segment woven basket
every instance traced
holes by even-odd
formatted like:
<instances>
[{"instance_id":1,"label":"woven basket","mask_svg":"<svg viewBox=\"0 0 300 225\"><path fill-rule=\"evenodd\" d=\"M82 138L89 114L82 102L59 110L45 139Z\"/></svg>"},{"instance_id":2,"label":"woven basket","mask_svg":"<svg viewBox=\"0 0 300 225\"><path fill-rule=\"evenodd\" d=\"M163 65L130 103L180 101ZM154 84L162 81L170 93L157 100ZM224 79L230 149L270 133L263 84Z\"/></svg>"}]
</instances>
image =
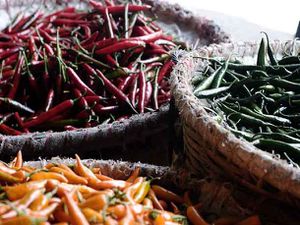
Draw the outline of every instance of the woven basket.
<instances>
[{"instance_id":1,"label":"woven basket","mask_svg":"<svg viewBox=\"0 0 300 225\"><path fill-rule=\"evenodd\" d=\"M139 166L141 169L141 176L151 177L153 179L152 183L158 184L163 186L178 193L182 193L187 190L192 194L194 201L203 203L201 210L201 214L205 215L208 220L212 219L213 220L219 217L227 217L232 216L240 218L254 214L258 214L262 220L264 225L297 225L300 218L297 210L281 203L277 201L261 201L258 196L252 193L247 193L243 192L238 188L227 182L221 182L205 179L198 179L192 178L190 174L184 170L173 170L168 167L156 166L148 164L123 162L110 160L95 160L90 159L81 161L90 168L95 167L100 167L102 174L118 179L127 179L135 167ZM33 166L39 168L48 163L62 163L68 165L74 165L75 161L72 159L67 159L53 158L50 160L45 160L26 162L25 165Z\"/></svg>"},{"instance_id":2,"label":"woven basket","mask_svg":"<svg viewBox=\"0 0 300 225\"><path fill-rule=\"evenodd\" d=\"M173 72L171 80L171 87L173 95L175 99L175 103L179 111L183 126L184 146L186 165L192 173L200 176L229 177L234 180L250 189L260 193L268 197L274 197L298 203L300 196L300 170L287 162L255 147L251 144L242 139L237 138L230 132L213 120L202 106L208 105L204 100L200 100L193 95L192 88L190 81L195 71L205 64L205 61L194 56L214 57L218 56L227 58L233 56L239 60L246 60L256 59L258 48L258 43L251 42L241 43L214 45L183 55ZM300 43L275 41L271 45L275 54L280 54L287 51L300 52Z\"/></svg>"},{"instance_id":3,"label":"woven basket","mask_svg":"<svg viewBox=\"0 0 300 225\"><path fill-rule=\"evenodd\" d=\"M7 160L19 150L23 152L25 159L30 160L37 159L38 157L67 156L73 155L75 151L82 157L121 159L133 161L139 161L163 165L167 165L170 161L169 147L170 141L170 131L168 115L168 105L156 112L133 116L129 119L107 125L101 125L97 127L73 131L59 132L41 132L18 136L6 136L0 135L0 158ZM202 45L213 43L225 42L229 40L228 36L213 22L204 18L194 15L190 12L184 10L177 5L172 5L163 1L153 0L147 0L146 3L153 6L153 12L159 17L158 21L165 30L178 36L181 40L185 40L191 44L196 42L199 38L199 44ZM42 4L36 0L31 0L30 3L27 1L7 1L0 4L0 17L2 20L11 16L20 10L34 10L36 5ZM77 4L82 7L85 1L75 0L71 1L67 0L57 1L53 0L51 1L43 1L43 4L47 4L48 8L53 9L63 7L71 2Z\"/></svg>"}]
</instances>

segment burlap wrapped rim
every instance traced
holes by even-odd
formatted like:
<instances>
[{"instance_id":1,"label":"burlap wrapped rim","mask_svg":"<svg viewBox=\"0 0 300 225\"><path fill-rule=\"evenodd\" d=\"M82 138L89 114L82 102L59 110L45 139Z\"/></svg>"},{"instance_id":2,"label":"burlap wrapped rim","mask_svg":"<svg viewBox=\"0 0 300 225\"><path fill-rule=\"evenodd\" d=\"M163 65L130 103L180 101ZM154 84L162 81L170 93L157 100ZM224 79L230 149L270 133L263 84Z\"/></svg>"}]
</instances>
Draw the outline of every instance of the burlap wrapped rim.
<instances>
[{"instance_id":1,"label":"burlap wrapped rim","mask_svg":"<svg viewBox=\"0 0 300 225\"><path fill-rule=\"evenodd\" d=\"M169 134L168 105L156 112L139 115L135 115L121 122L114 122L108 125L100 125L94 128L80 129L75 131L55 132L39 132L17 136L10 136L0 135L0 157L6 160L15 155L17 151L22 150L24 157L28 160L40 157L63 156L69 156L76 152L81 154L82 157L105 158L122 159L134 161L141 160L144 162L154 163L162 165L166 165L170 163L170 156L168 151L168 147L170 140ZM163 28L171 32L182 31L178 33L180 38L194 44L199 37L199 44L204 45L213 43L228 42L229 40L228 36L212 21L202 17L194 15L189 11L187 11L177 5L173 5L164 1L154 0L146 0L145 3L153 6L152 10L158 17L158 22L162 24ZM24 5L18 1L16 7L11 0L7 7L24 9L25 0ZM150 147L145 152L141 152L139 149L142 145ZM32 0L31 4L41 4L40 1ZM56 0L52 0L44 3L51 4L57 2ZM64 4L71 1L60 0L60 2ZM84 151L89 152L89 154L84 154ZM92 155L93 151L98 154ZM127 152L129 148L132 152ZM72 1L83 2L79 0ZM160 153L160 157L156 156ZM112 153L109 152L113 149Z\"/></svg>"},{"instance_id":2,"label":"burlap wrapped rim","mask_svg":"<svg viewBox=\"0 0 300 225\"><path fill-rule=\"evenodd\" d=\"M233 134L220 125L210 117L203 107L206 104L193 95L192 88L190 81L195 71L205 60L194 58L198 56L207 57L228 57L232 55L241 59L246 58L255 58L258 50L258 43L254 42L242 42L240 43L213 45L201 48L199 51L194 51L183 55L180 61L175 68L172 74L171 81L171 89L183 123L185 146L185 152L188 166L196 174L208 174L224 176L226 174L236 179L240 182L253 190L257 190L265 194L265 190L257 188L264 184L269 184L278 191L277 196L285 196L296 197L299 201L300 195L300 170L294 167L286 161L277 158L273 155L259 149L247 142L234 136ZM300 43L292 41L274 41L271 44L275 54L291 51L298 53L300 52Z\"/></svg>"},{"instance_id":3,"label":"burlap wrapped rim","mask_svg":"<svg viewBox=\"0 0 300 225\"><path fill-rule=\"evenodd\" d=\"M182 193L186 190L189 190L193 196L193 200L197 200L203 204L201 211L209 218L234 216L241 217L252 215L254 213L260 215L265 225L297 225L300 218L298 211L294 208L284 205L277 201L278 202L262 202L258 201L259 197L251 192L245 193L237 187L228 182L222 182L206 179L193 178L190 173L182 169L176 170L169 167L157 166L141 163L132 163L123 161L105 160L98 160L89 159L81 161L90 168L95 167L100 167L102 174L107 175L116 179L127 179L131 173L137 166L141 168L141 176L144 176L154 178L152 182L163 186L178 193ZM74 165L75 159L65 158L64 159L56 157L50 160L30 161L25 163L25 165L33 166L39 168L49 163L62 163L66 165Z\"/></svg>"}]
</instances>

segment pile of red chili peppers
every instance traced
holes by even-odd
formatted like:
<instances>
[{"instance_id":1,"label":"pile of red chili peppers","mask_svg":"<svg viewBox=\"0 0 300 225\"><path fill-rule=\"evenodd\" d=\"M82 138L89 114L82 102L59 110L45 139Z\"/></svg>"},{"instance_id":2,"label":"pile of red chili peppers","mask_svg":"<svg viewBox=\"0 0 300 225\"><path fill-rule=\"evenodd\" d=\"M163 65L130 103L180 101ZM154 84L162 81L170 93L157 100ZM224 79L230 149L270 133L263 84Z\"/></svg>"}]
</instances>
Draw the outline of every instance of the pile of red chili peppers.
<instances>
[{"instance_id":1,"label":"pile of red chili peppers","mask_svg":"<svg viewBox=\"0 0 300 225\"><path fill-rule=\"evenodd\" d=\"M10 135L18 135L29 132L53 130L57 131L77 129L83 127L91 127L116 120L125 119L135 113L142 113L156 110L163 104L170 100L170 92L169 85L167 80L173 65L170 55L170 51L178 46L171 36L165 35L151 17L147 17L143 12L150 10L151 6L130 4L120 5L115 5L113 1L107 1L103 4L93 0L89 0L90 10L80 11L72 7L67 7L59 11L46 15L39 10L28 16L18 15L13 22L0 32L0 133Z\"/></svg>"}]
</instances>

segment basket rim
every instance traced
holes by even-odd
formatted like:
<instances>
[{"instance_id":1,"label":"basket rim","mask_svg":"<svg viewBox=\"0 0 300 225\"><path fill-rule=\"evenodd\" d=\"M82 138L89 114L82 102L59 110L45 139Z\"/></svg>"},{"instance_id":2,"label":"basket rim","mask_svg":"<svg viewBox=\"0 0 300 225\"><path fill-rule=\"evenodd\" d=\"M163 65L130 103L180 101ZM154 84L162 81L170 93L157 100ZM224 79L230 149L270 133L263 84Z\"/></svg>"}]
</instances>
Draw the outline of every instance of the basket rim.
<instances>
[{"instance_id":1,"label":"basket rim","mask_svg":"<svg viewBox=\"0 0 300 225\"><path fill-rule=\"evenodd\" d=\"M175 103L184 124L185 123L191 123L196 127L198 123L206 127L210 132L206 133L207 139L214 138L212 134L217 134L219 143L215 145L215 150L241 169L245 170L259 179L262 179L281 191L300 198L300 170L287 162L287 161L276 158L271 154L257 148L245 140L236 137L231 132L220 125L209 115L203 107L203 103L192 93L191 86L189 79L194 72L196 65L202 60L193 57L229 56L234 52L238 52L240 57L249 56L254 57L257 51L260 42L250 41L244 42L219 44L214 44L188 53L184 53L172 72L171 79L171 91L175 99ZM275 53L278 53L283 50L289 49L293 46L294 40L288 40L284 41L276 40L270 43ZM297 51L300 51L300 46L297 46Z\"/></svg>"}]
</instances>

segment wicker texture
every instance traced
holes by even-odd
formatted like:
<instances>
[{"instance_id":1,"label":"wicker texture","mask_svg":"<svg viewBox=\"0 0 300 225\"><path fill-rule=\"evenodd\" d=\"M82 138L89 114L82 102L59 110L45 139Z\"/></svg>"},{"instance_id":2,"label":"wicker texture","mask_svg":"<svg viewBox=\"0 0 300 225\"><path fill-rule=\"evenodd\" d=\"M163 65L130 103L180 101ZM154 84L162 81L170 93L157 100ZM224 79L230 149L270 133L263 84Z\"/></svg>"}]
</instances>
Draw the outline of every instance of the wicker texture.
<instances>
[{"instance_id":1,"label":"wicker texture","mask_svg":"<svg viewBox=\"0 0 300 225\"><path fill-rule=\"evenodd\" d=\"M223 57L233 56L239 59L255 60L258 49L258 43L250 42L243 43L212 45L190 53L181 54L181 59L173 71L171 85L174 98L182 120L185 146L186 165L194 174L201 175L222 176L227 175L251 189L268 196L272 195L269 188L264 188L272 186L271 190L276 193L276 198L293 201L292 196L300 198L300 170L294 167L286 161L277 158L273 155L257 148L245 141L236 137L231 133L212 119L202 106L207 105L205 101L199 99L193 95L192 88L190 81L196 69L205 65L205 60L194 58L198 56L207 57L214 57L218 56ZM271 45L276 55L280 55L282 52L291 51L300 52L300 47L299 43L274 41Z\"/></svg>"},{"instance_id":2,"label":"wicker texture","mask_svg":"<svg viewBox=\"0 0 300 225\"><path fill-rule=\"evenodd\" d=\"M61 132L39 132L15 137L0 135L0 155L1 159L6 160L15 155L18 150L22 150L25 159L30 160L38 159L38 157L67 156L72 156L75 152L86 158L91 157L95 158L114 159L120 159L134 161L139 161L164 165L170 164L169 144L171 140L168 111L168 105L156 112L139 115L135 115L121 122L117 122L107 125L99 125L98 127ZM163 29L174 33L187 42L194 43L199 39L201 45L213 43L225 42L229 41L228 36L213 22L205 18L193 15L191 12L184 10L177 5L173 5L163 1L155 0L148 0L144 2L153 6L153 13L159 17L157 22L162 24ZM15 1L8 2L3 10L0 9L0 19L4 14L4 12L16 12L21 9L34 10L34 7L28 8L25 2L14 5ZM79 0L67 1L53 1L44 2L50 9L55 8L56 4L62 4L58 8L62 7L70 2L82 4L84 2ZM41 2L33 0L32 7L41 4ZM159 153L160 157L156 157Z\"/></svg>"}]
</instances>

